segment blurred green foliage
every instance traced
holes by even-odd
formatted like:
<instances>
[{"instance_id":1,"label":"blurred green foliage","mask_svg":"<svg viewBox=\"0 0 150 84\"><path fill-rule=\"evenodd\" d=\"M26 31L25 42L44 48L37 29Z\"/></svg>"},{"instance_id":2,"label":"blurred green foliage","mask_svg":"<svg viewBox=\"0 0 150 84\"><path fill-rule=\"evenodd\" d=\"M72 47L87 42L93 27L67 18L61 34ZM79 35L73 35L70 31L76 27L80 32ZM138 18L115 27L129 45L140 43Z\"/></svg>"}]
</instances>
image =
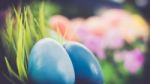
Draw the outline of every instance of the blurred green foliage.
<instances>
[{"instance_id":1,"label":"blurred green foliage","mask_svg":"<svg viewBox=\"0 0 150 84\"><path fill-rule=\"evenodd\" d=\"M36 42L41 39L46 37L50 37L49 31L51 30L47 27L47 21L50 16L54 14L58 13L59 9L58 7L52 4L44 3L34 3L33 5L25 7L25 8L20 11L14 9L14 14L13 16L11 15L7 17L6 25L6 29L5 31L1 31L0 33L2 36L3 42L6 47L7 51L7 55L5 57L5 62L9 72L9 74L5 73L3 74L11 83L15 83L15 81L13 81L14 78L21 82L21 83L26 84L28 81L27 67L28 63L28 59L30 52L31 49Z\"/></svg>"}]
</instances>

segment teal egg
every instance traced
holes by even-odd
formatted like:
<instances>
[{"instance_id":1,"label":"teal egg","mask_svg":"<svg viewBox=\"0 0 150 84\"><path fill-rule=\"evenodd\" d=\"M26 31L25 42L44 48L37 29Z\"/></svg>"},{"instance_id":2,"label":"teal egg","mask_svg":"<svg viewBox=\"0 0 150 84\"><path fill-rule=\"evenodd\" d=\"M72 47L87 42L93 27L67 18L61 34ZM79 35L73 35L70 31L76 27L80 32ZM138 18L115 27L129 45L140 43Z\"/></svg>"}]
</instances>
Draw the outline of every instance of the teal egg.
<instances>
[{"instance_id":1,"label":"teal egg","mask_svg":"<svg viewBox=\"0 0 150 84\"><path fill-rule=\"evenodd\" d=\"M35 84L74 84L75 80L75 75L72 63L66 51L61 44L60 44L54 40L53 40L49 38L45 38L37 42L33 47L30 54L28 66L28 71L29 77L34 83Z\"/></svg>"},{"instance_id":2,"label":"teal egg","mask_svg":"<svg viewBox=\"0 0 150 84\"><path fill-rule=\"evenodd\" d=\"M103 76L102 71L102 70L99 63L98 62L98 61L91 51L83 45L79 43L73 42L69 42L67 43L66 44L65 42L64 47L68 53L72 61L74 67L75 75L75 80L76 84L104 84Z\"/></svg>"}]
</instances>

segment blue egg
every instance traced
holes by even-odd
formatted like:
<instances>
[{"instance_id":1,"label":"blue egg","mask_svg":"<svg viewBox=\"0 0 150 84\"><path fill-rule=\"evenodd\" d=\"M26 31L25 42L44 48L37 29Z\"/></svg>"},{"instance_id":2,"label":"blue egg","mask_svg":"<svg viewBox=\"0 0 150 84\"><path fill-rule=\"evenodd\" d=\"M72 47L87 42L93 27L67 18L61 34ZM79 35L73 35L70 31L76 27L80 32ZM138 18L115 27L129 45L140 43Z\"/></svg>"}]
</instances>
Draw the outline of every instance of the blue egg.
<instances>
[{"instance_id":1,"label":"blue egg","mask_svg":"<svg viewBox=\"0 0 150 84\"><path fill-rule=\"evenodd\" d=\"M76 84L104 84L102 72L101 68L96 58L92 53L91 51L81 44L74 42L67 42L69 43L65 43L64 46L64 47L68 53L72 61L74 68L75 74L75 78Z\"/></svg>"},{"instance_id":2,"label":"blue egg","mask_svg":"<svg viewBox=\"0 0 150 84\"><path fill-rule=\"evenodd\" d=\"M75 80L75 75L73 67L71 60L68 55L66 51L63 47L62 45L55 41L49 38L45 38L37 42L32 49L30 54L28 66L28 73L30 78L34 83L35 84L74 84Z\"/></svg>"}]
</instances>

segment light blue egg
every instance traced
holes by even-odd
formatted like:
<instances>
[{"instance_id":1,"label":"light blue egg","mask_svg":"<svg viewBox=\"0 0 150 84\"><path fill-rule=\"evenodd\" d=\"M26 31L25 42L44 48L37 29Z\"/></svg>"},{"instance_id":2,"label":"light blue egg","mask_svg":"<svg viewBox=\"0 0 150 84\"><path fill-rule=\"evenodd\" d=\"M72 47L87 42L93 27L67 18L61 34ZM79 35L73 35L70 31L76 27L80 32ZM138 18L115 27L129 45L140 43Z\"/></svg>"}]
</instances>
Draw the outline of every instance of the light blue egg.
<instances>
[{"instance_id":1,"label":"light blue egg","mask_svg":"<svg viewBox=\"0 0 150 84\"><path fill-rule=\"evenodd\" d=\"M75 74L76 84L104 84L103 79L102 71L100 66L96 58L92 53L91 51L81 44L74 42L67 42L69 43L65 43L64 46L64 47L68 53L72 61L74 68Z\"/></svg>"},{"instance_id":2,"label":"light blue egg","mask_svg":"<svg viewBox=\"0 0 150 84\"><path fill-rule=\"evenodd\" d=\"M62 45L61 45L57 42L49 38L45 38L37 42L32 49L30 54L28 66L28 73L31 80L36 84L74 84L75 80L75 75L72 63L66 51L63 47Z\"/></svg>"}]
</instances>

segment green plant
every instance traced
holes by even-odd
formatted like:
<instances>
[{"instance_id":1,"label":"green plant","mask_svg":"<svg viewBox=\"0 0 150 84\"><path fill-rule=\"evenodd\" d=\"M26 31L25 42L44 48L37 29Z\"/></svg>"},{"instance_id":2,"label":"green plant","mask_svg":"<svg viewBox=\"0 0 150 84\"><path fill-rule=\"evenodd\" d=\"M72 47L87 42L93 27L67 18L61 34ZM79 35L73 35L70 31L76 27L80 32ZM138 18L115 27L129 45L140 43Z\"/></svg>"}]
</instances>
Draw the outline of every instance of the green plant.
<instances>
[{"instance_id":1,"label":"green plant","mask_svg":"<svg viewBox=\"0 0 150 84\"><path fill-rule=\"evenodd\" d=\"M38 11L38 15L36 19L31 9L28 5L28 7L26 7L20 11L18 11L14 9L14 16L11 16L7 17L6 24L6 30L1 32L1 36L3 40L4 45L6 46L7 52L7 56L3 57L5 58L5 62L10 75L12 75L11 76L4 74L4 75L10 82L14 83L16 82L10 79L13 78L14 78L18 80L22 83L27 83L28 79L27 69L28 59L30 52L30 51L32 47L36 42L42 38L49 37L50 37L49 33L50 29L46 27L46 24L44 12L44 3L42 3Z\"/></svg>"}]
</instances>

